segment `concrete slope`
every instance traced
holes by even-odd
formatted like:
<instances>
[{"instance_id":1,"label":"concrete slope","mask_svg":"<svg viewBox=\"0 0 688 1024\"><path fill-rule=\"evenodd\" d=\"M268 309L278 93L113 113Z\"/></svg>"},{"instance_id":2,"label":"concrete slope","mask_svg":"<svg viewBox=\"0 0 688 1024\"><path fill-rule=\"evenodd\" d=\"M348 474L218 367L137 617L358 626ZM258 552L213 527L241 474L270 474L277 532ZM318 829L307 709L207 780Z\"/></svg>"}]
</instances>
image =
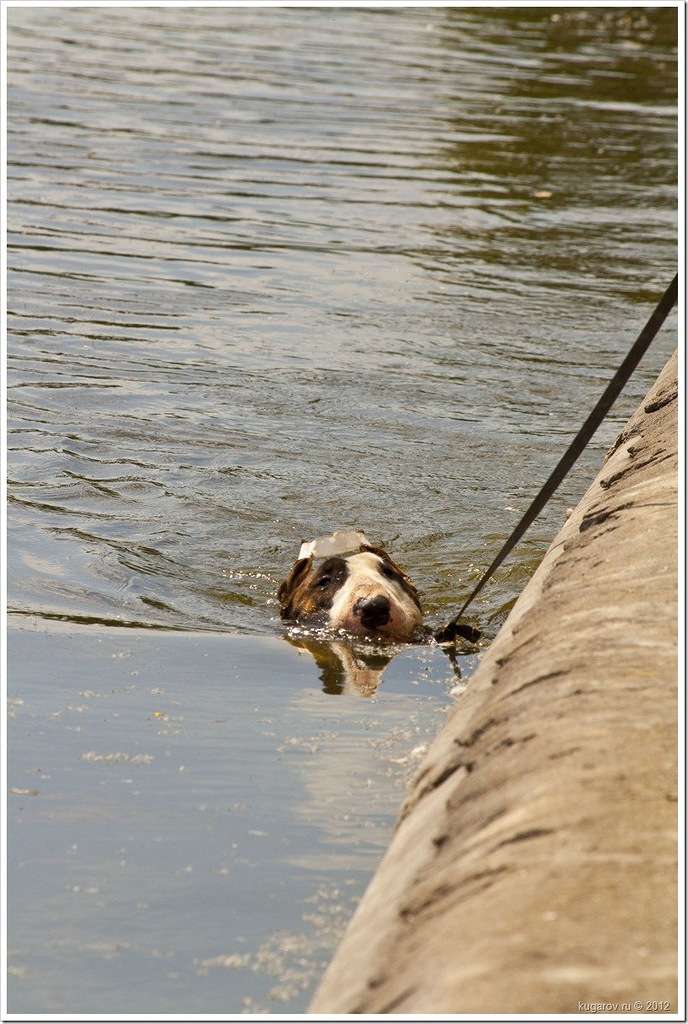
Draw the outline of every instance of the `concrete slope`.
<instances>
[{"instance_id":1,"label":"concrete slope","mask_svg":"<svg viewBox=\"0 0 688 1024\"><path fill-rule=\"evenodd\" d=\"M602 470L550 548L422 764L401 811L393 839L316 994L309 1013L577 1014L600 1002L619 1012L677 1012L677 363L675 354L608 454Z\"/></svg>"}]
</instances>

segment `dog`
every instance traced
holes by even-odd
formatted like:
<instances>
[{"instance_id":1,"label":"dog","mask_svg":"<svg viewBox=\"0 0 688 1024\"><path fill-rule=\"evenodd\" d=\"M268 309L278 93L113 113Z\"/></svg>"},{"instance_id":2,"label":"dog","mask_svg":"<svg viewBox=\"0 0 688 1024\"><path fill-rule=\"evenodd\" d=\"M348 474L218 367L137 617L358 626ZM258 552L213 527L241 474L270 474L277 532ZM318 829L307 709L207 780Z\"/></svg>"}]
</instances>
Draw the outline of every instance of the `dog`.
<instances>
[{"instance_id":1,"label":"dog","mask_svg":"<svg viewBox=\"0 0 688 1024\"><path fill-rule=\"evenodd\" d=\"M278 593L281 619L310 628L325 628L339 635L344 634L380 641L409 642L422 635L423 619L419 594L408 576L384 549L370 544L362 531L340 531L334 535L302 544L299 556L287 578L280 586Z\"/></svg>"}]
</instances>

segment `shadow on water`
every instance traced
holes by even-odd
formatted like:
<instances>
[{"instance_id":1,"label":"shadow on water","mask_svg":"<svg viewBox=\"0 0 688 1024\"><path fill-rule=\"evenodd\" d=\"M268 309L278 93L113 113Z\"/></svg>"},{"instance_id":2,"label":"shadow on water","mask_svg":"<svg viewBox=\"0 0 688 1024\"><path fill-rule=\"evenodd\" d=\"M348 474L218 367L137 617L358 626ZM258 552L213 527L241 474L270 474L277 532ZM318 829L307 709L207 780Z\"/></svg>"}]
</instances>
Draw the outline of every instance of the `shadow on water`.
<instances>
[{"instance_id":1,"label":"shadow on water","mask_svg":"<svg viewBox=\"0 0 688 1024\"><path fill-rule=\"evenodd\" d=\"M8 567L10 728L9 879L10 1010L21 1013L301 1012L387 842L407 780L481 656L460 652L455 665L432 644L382 651L282 637L275 594L301 540L354 524L398 558L418 587L433 629L453 615L565 449L675 270L677 10L670 8L496 8L62 7L8 8ZM674 348L673 316L574 473L472 609L489 638L495 632L612 442Z\"/></svg>"}]
</instances>

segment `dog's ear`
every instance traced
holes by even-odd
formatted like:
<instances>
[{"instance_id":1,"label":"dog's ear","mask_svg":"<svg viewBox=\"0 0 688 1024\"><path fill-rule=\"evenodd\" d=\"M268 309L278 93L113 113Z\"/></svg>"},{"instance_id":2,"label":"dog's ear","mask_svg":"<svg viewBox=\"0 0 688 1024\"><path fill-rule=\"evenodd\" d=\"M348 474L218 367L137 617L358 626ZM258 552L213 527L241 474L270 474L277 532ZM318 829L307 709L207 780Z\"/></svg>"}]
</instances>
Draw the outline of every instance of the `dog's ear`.
<instances>
[{"instance_id":1,"label":"dog's ear","mask_svg":"<svg viewBox=\"0 0 688 1024\"><path fill-rule=\"evenodd\" d=\"M281 615L284 619L290 617L290 606L291 598L297 586L305 577L311 568L313 561L313 557L298 559L292 568L287 578L280 586L278 590L277 595L280 605Z\"/></svg>"},{"instance_id":2,"label":"dog's ear","mask_svg":"<svg viewBox=\"0 0 688 1024\"><path fill-rule=\"evenodd\" d=\"M389 562L391 559L387 552L383 548L367 544L361 544L359 549L361 553L367 551L377 555Z\"/></svg>"},{"instance_id":3,"label":"dog's ear","mask_svg":"<svg viewBox=\"0 0 688 1024\"><path fill-rule=\"evenodd\" d=\"M368 551L380 557L388 565L401 575L408 583L412 585L410 579L403 570L392 558L385 549L376 546L368 545L361 545L360 551Z\"/></svg>"}]
</instances>

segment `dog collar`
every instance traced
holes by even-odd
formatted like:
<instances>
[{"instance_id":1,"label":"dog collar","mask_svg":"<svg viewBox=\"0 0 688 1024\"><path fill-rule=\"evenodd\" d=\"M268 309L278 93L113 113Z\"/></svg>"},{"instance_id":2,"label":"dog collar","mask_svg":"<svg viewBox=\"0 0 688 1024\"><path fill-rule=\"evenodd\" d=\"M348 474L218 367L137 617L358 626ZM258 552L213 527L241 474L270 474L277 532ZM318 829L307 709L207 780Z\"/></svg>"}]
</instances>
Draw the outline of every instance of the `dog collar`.
<instances>
[{"instance_id":1,"label":"dog collar","mask_svg":"<svg viewBox=\"0 0 688 1024\"><path fill-rule=\"evenodd\" d=\"M362 530L343 530L334 532L332 535L320 537L310 541L303 541L300 549L298 558L321 558L346 554L359 549L361 545L369 545L369 541Z\"/></svg>"}]
</instances>

